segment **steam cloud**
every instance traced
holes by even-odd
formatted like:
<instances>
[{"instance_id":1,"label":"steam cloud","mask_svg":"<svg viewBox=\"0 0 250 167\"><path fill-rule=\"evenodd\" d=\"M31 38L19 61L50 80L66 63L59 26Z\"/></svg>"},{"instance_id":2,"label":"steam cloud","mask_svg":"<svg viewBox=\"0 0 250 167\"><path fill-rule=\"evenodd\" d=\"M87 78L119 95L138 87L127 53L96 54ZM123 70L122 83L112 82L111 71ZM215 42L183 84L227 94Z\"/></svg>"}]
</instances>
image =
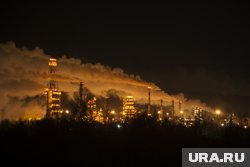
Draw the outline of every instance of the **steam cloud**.
<instances>
[{"instance_id":1,"label":"steam cloud","mask_svg":"<svg viewBox=\"0 0 250 167\"><path fill-rule=\"evenodd\" d=\"M0 44L0 93L1 97L0 106L0 110L1 118L16 119L20 118L43 117L45 113L45 100L43 94L44 89L47 85L48 73L48 58L54 56L46 55L42 49L38 48L31 50L24 47L22 48L17 48L13 42L2 44ZM112 89L117 91L119 96L132 95L135 97L137 103L146 103L147 101L148 86L151 86L152 90L152 103L159 104L161 98L164 100L164 105L170 105L172 100L179 101L180 99L183 103L183 109L189 111L195 106L199 106L209 111L211 109L204 104L199 101L201 100L189 100L185 98L184 94L175 95L171 96L163 91L156 85L142 80L139 76L129 75L125 73L122 69L118 68L111 69L110 67L99 64L82 63L80 59L70 58L63 56L58 61L57 79L59 82L59 86L60 90L70 93L72 93L78 90L78 86L80 81L97 96L105 96L107 91Z\"/></svg>"}]
</instances>

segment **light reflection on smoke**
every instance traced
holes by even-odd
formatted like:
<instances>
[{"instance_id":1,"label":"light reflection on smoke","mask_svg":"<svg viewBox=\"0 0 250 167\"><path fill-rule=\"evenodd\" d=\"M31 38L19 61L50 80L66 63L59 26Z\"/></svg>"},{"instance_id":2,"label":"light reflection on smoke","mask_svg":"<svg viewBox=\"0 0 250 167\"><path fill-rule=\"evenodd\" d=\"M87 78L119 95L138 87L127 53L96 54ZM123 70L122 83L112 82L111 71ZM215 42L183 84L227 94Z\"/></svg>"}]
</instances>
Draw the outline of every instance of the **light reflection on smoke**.
<instances>
[{"instance_id":1,"label":"light reflection on smoke","mask_svg":"<svg viewBox=\"0 0 250 167\"><path fill-rule=\"evenodd\" d=\"M47 64L50 56L45 54L43 50L38 48L31 50L24 48L17 48L13 42L4 44L0 44L0 94L2 98L0 102L0 110L4 116L4 118L35 117L42 117L45 112L44 104L42 106L41 95L47 84L48 75L47 74L48 69ZM159 104L161 99L163 99L165 105L170 105L172 100L174 100L178 103L178 99L182 100L184 109L190 109L197 105L206 109L210 109L204 104L203 104L198 100L187 100L183 94L172 96L160 90L159 87L151 83L142 80L139 76L129 75L123 72L123 70L118 68L112 69L110 67L99 64L94 64L83 62L81 60L73 58L68 58L64 56L58 59L58 72L56 77L59 82L60 90L67 92L72 93L78 90L79 81L83 81L85 86L89 88L92 92L98 96L105 96L105 94L108 90L112 89L116 90L118 95L121 97L125 95L133 95L137 101L137 103L147 103L148 87L149 85L152 89L152 103ZM30 97L31 101L27 101L27 97ZM16 101L12 101L15 96Z\"/></svg>"}]
</instances>

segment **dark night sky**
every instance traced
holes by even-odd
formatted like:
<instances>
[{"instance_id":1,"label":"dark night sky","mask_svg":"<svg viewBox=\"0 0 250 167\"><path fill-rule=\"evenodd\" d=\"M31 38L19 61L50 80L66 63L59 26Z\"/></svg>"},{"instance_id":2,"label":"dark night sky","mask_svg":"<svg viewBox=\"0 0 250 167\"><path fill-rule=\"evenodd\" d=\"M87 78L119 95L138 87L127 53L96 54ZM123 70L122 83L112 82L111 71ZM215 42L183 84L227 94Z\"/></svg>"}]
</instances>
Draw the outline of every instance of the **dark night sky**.
<instances>
[{"instance_id":1,"label":"dark night sky","mask_svg":"<svg viewBox=\"0 0 250 167\"><path fill-rule=\"evenodd\" d=\"M181 92L191 98L200 98L211 105L220 107L229 112L237 110L250 112L247 105L250 100L250 88L249 67L250 63L247 58L249 54L249 22L250 14L248 1L231 1L202 3L152 3L148 2L132 3L127 2L113 3L82 3L78 1L64 1L42 2L10 1L1 4L0 9L0 42L13 41L19 46L25 45L30 48L38 46L44 49L46 53L59 56L65 54L80 58L85 62L100 63L113 67L123 68L126 72L140 75L143 79L155 83L167 92L175 94Z\"/></svg>"}]
</instances>

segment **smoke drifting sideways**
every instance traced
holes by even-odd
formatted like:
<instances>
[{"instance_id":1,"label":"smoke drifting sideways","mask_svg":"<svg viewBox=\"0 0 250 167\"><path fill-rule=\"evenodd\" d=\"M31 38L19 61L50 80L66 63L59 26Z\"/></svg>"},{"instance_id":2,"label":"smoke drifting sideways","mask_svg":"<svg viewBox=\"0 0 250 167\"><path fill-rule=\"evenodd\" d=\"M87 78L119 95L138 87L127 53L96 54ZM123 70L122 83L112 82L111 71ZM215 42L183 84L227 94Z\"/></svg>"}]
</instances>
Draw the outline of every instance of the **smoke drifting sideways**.
<instances>
[{"instance_id":1,"label":"smoke drifting sideways","mask_svg":"<svg viewBox=\"0 0 250 167\"><path fill-rule=\"evenodd\" d=\"M14 42L0 44L0 93L1 97L0 106L0 119L16 119L23 118L23 119L40 117L41 119L45 114L46 110L45 97L42 93L47 86L48 78L48 59L53 56L45 54L43 50L37 47L31 50L25 47L17 48ZM68 58L64 56L58 59L57 78L59 85L59 89L72 95L79 89L79 82L82 81L89 90L98 97L99 96L105 97L109 90L116 90L118 96L122 97L126 95L133 95L135 98L137 103L144 104L148 102L148 86L151 86L151 94L152 104L160 104L160 99L163 99L165 105L170 105L173 99L176 103L176 107L180 99L182 102L184 111L191 112L191 110L194 106L198 106L208 111L212 109L204 103L201 103L200 100L190 100L186 99L183 93L176 95L170 95L161 90L159 87L152 83L144 81L138 76L126 74L122 69L118 68L111 69L110 67L99 64L82 63L80 59L72 58Z\"/></svg>"}]
</instances>

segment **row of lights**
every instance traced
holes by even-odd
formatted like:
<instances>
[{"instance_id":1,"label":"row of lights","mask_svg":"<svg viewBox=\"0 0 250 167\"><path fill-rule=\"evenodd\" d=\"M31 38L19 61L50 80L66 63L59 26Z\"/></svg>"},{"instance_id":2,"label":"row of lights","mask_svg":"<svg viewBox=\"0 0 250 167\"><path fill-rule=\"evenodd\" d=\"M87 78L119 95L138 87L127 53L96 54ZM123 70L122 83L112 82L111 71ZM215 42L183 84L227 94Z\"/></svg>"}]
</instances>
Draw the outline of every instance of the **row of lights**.
<instances>
[{"instance_id":1,"label":"row of lights","mask_svg":"<svg viewBox=\"0 0 250 167\"><path fill-rule=\"evenodd\" d=\"M69 110L65 110L65 113L68 114L71 112ZM64 111L62 110L60 111L61 115Z\"/></svg>"},{"instance_id":2,"label":"row of lights","mask_svg":"<svg viewBox=\"0 0 250 167\"><path fill-rule=\"evenodd\" d=\"M222 112L218 109L215 111L216 115L220 115L221 113ZM115 115L116 113L113 109L110 113L111 115ZM65 113L68 114L71 112L69 110L65 110ZM223 123L221 123L221 127L224 127L226 125ZM245 125L245 126L242 127L245 129L247 129L249 127ZM118 123L117 128L121 128L121 124L120 126ZM159 111L158 110L158 114L161 114L163 112ZM181 114L185 113L181 110L180 113ZM60 113L63 113L63 110L61 110ZM167 116L169 113L166 113Z\"/></svg>"}]
</instances>

